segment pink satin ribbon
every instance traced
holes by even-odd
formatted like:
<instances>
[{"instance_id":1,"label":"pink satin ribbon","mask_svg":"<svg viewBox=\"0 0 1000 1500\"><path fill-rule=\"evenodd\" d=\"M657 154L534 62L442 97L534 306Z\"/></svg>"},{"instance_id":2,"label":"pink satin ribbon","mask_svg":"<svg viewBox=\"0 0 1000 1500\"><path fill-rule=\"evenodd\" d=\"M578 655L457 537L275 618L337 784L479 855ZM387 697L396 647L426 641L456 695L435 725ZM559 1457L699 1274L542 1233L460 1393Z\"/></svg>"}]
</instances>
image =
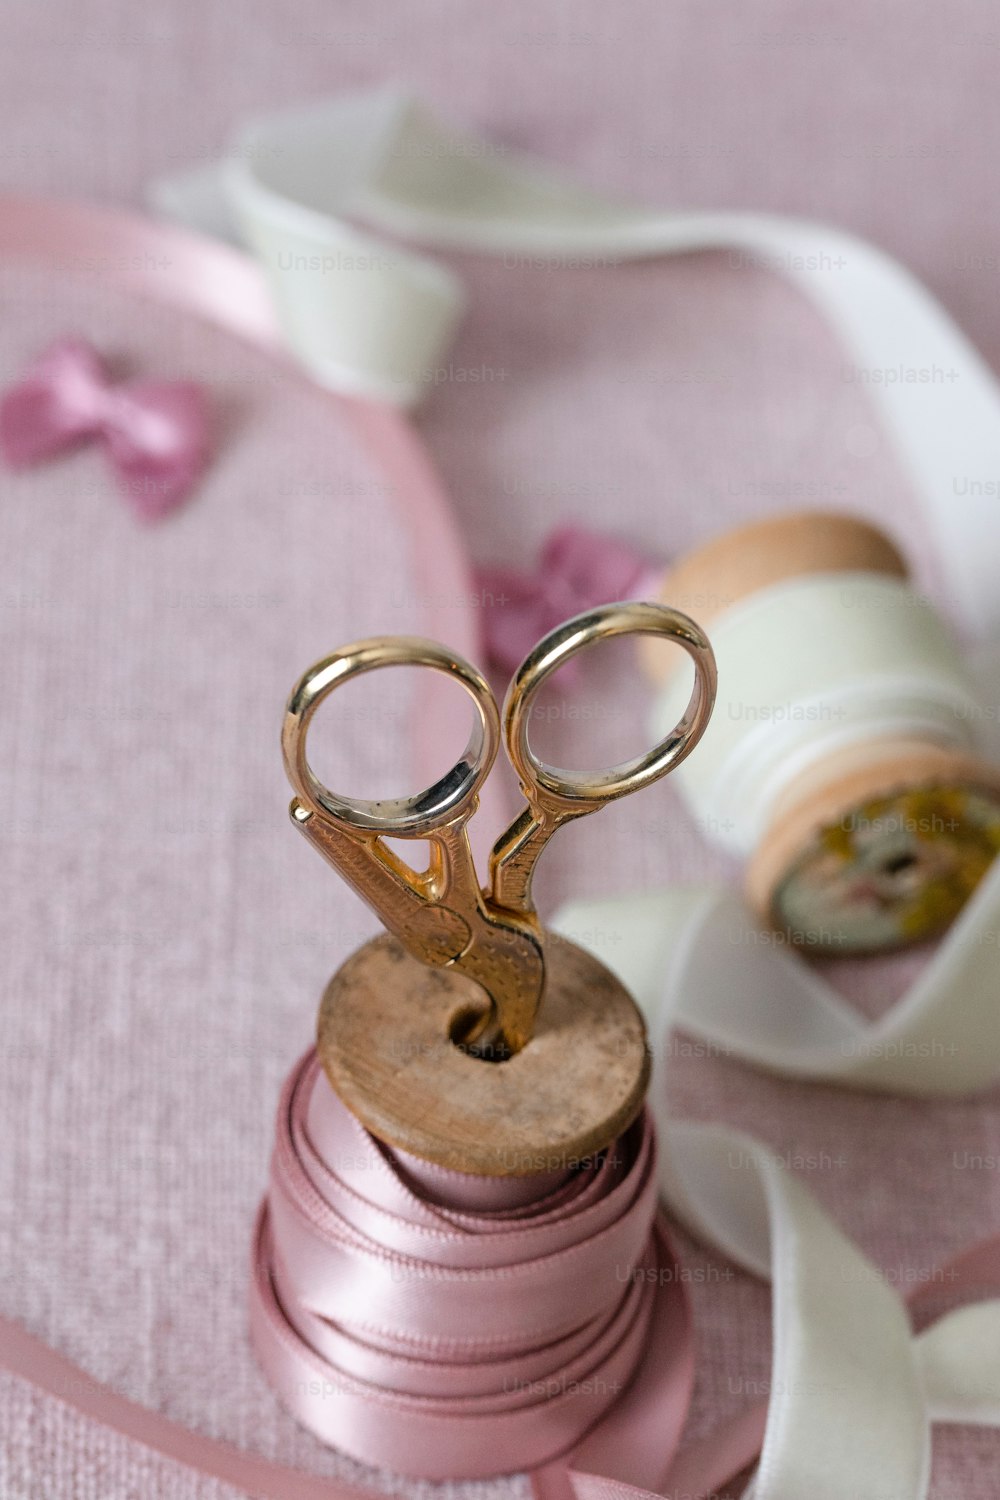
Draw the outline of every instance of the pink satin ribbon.
<instances>
[{"instance_id":1,"label":"pink satin ribbon","mask_svg":"<svg viewBox=\"0 0 1000 1500\"><path fill-rule=\"evenodd\" d=\"M326 1442L363 1461L407 1474L434 1479L477 1478L544 1463L573 1446L618 1399L641 1363L656 1302L682 1296L675 1263L662 1237L653 1233L657 1189L652 1125L645 1116L592 1168L555 1178L481 1180L432 1170L377 1143L338 1100L311 1052L294 1071L281 1099L268 1200L257 1227L251 1327L259 1358L287 1406Z\"/></svg>"},{"instance_id":2,"label":"pink satin ribbon","mask_svg":"<svg viewBox=\"0 0 1000 1500\"><path fill-rule=\"evenodd\" d=\"M687 1402L664 1409L659 1403L663 1389L690 1391L690 1364L681 1380L673 1374L682 1355L689 1362L692 1332L686 1318L674 1327L662 1317L665 1306L681 1312L684 1298L656 1306L646 1352L636 1378L620 1402L571 1455L571 1462L557 1460L533 1471L529 1477L535 1500L707 1500L757 1459L765 1430L768 1401L759 1401L684 1449L672 1462ZM255 1495L255 1500L375 1500L376 1490L288 1468L183 1427L102 1385L17 1324L0 1317L0 1368L113 1432L199 1474ZM993 1236L958 1254L916 1287L909 1301L919 1325L954 1306L1000 1293L1000 1236Z\"/></svg>"},{"instance_id":3,"label":"pink satin ribbon","mask_svg":"<svg viewBox=\"0 0 1000 1500\"><path fill-rule=\"evenodd\" d=\"M599 604L635 598L656 597L662 571L622 540L572 524L554 530L545 541L536 570L526 573L500 568L481 568L477 575L483 607L486 647L494 663L513 672L539 639L564 621Z\"/></svg>"},{"instance_id":4,"label":"pink satin ribbon","mask_svg":"<svg viewBox=\"0 0 1000 1500\"><path fill-rule=\"evenodd\" d=\"M102 439L120 490L141 520L155 520L167 514L187 497L205 467L209 450L207 404L202 388L191 382L138 382L113 386L96 352L82 339L66 338L51 346L0 400L0 448L9 466L16 468L34 465L94 438Z\"/></svg>"}]
</instances>

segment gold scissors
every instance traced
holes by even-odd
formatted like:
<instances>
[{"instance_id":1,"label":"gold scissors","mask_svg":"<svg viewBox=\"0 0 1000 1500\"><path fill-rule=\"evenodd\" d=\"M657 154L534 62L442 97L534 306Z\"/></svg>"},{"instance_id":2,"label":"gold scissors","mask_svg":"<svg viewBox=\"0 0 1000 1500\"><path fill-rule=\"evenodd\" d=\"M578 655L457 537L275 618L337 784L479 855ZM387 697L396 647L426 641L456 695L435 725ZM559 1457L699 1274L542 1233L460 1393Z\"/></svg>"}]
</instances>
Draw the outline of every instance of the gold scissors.
<instances>
[{"instance_id":1,"label":"gold scissors","mask_svg":"<svg viewBox=\"0 0 1000 1500\"><path fill-rule=\"evenodd\" d=\"M474 1022L464 1040L499 1055L515 1053L529 1041L545 984L543 934L530 889L538 856L556 828L654 782L686 757L705 730L716 696L716 668L710 644L698 625L679 611L649 602L604 605L571 619L547 635L524 660L511 681L502 710L502 738L526 799L526 806L497 841L490 856L488 886L480 887L467 830L501 741L501 716L490 686L479 671L455 653L420 637L379 637L347 645L313 665L295 685L287 706L281 738L286 769L295 792L289 813L299 829L372 908L410 954L427 965L454 968L480 985L492 1003ZM348 798L328 790L312 771L306 755L307 730L315 710L334 689L368 671L400 665L425 667L448 674L465 688L477 711L473 731L461 758L445 776L416 796L373 801ZM689 704L675 727L651 751L598 773L569 772L542 761L530 748L531 705L543 683L565 662L595 642L630 634L656 635L680 645L694 661L695 677ZM431 856L426 871L415 871L383 842L386 838L428 840Z\"/></svg>"}]
</instances>

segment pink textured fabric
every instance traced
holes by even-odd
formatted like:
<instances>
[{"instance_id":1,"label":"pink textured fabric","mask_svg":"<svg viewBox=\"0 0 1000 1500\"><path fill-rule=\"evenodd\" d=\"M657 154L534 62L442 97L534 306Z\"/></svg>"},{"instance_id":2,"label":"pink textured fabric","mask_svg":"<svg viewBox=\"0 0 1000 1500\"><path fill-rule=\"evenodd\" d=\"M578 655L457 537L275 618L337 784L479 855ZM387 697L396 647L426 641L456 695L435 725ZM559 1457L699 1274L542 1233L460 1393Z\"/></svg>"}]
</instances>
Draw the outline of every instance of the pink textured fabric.
<instances>
[{"instance_id":1,"label":"pink textured fabric","mask_svg":"<svg viewBox=\"0 0 1000 1500\"><path fill-rule=\"evenodd\" d=\"M246 1339L247 1250L282 1077L308 1037L321 984L371 922L287 828L275 735L282 698L303 664L334 640L409 623L412 587L390 496L328 406L266 361L174 314L101 290L85 257L71 278L3 273L0 376L9 381L47 340L74 326L135 364L207 381L221 402L223 438L202 499L150 534L107 502L108 474L93 451L0 485L1 630L0 803L4 1046L0 1051L0 1293L3 1309L118 1388L197 1427L318 1472L363 1473L294 1426L256 1369ZM654 204L764 207L825 217L870 236L912 264L1000 366L1000 202L991 188L1000 124L993 102L1000 33L988 0L889 7L765 0L757 6L640 1L620 14L589 0L481 8L440 0L420 6L244 0L238 10L169 0L142 15L122 0L16 2L6 8L0 63L0 186L136 203L147 178L211 156L239 115L391 76L405 77L456 118ZM553 525L575 518L665 557L727 523L799 503L851 507L890 525L934 588L934 562L905 484L839 351L816 315L766 269L722 255L658 265L567 271L461 258L473 301L450 367L487 366L491 379L442 381L419 421L446 475L476 561L527 567ZM903 1287L1000 1220L1000 1096L930 1106L783 1083L706 1055L677 1059L678 1110L735 1122L776 1145L841 1222ZM6 1380L0 1381L0 1491L14 1500L230 1499ZM667 786L565 830L544 858L537 885L545 910L567 895L700 876L724 868ZM690 1430L696 1436L767 1389L768 1293L681 1238L699 1332L699 1380ZM553 759L590 760L632 749L641 733L641 688L611 651L585 670L588 742L557 704L544 725ZM934 1500L993 1500L1000 1457L997 1434L957 1429L936 1435ZM364 714L345 726L345 768L398 786L405 760L403 709L375 733ZM855 965L843 978L868 1010L884 1004L884 971ZM523 1493L512 1481L461 1489L472 1496Z\"/></svg>"}]
</instances>

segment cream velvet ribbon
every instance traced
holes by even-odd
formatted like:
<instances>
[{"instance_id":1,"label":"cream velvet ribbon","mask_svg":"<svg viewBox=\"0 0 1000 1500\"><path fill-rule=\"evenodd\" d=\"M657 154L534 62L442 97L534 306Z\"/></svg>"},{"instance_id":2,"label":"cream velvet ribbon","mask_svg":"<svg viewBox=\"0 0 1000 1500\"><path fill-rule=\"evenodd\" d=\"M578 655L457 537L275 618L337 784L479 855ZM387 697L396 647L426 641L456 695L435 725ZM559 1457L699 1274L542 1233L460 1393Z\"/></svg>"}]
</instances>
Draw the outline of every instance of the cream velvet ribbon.
<instances>
[{"instance_id":1,"label":"cream velvet ribbon","mask_svg":"<svg viewBox=\"0 0 1000 1500\"><path fill-rule=\"evenodd\" d=\"M1000 1074L1000 1028L996 1023L995 953L1000 937L1000 863L993 868L909 993L880 1022L865 1023L796 954L765 939L734 893L679 887L645 895L568 904L555 917L554 928L594 952L630 986L646 1017L655 1064L650 1100L659 1127L662 1197L691 1231L748 1270L771 1280L774 1300L771 1396L759 1469L749 1493L756 1500L839 1500L848 1495L857 1500L919 1500L927 1494L931 1421L1000 1425L1000 1300L982 1302L951 1312L914 1340L901 1297L770 1151L740 1131L670 1119L665 1105L670 1033L675 1025L718 1051L781 1074L913 1095L961 1096Z\"/></svg>"},{"instance_id":2,"label":"cream velvet ribbon","mask_svg":"<svg viewBox=\"0 0 1000 1500\"><path fill-rule=\"evenodd\" d=\"M151 196L157 208L198 228L243 238L261 259L288 342L321 384L410 406L419 399L462 311L462 291L450 272L384 237L399 236L433 246L596 262L728 247L791 278L823 310L859 368L883 373L868 388L922 499L947 574L952 612L981 641L1000 634L1000 593L992 576L999 538L1000 391L993 373L927 290L895 262L864 241L822 225L750 213L664 213L616 204L567 183L549 169L452 130L399 90L382 90L287 113L245 128L223 165L159 183ZM900 1297L763 1145L735 1131L666 1119L665 1040L674 1023L752 1064L786 1075L919 1095L954 1095L980 1087L1000 1074L994 962L1000 938L1000 865L989 875L909 994L876 1024L861 1021L802 960L769 941L730 892L677 890L566 906L554 924L615 967L645 1010L658 1061L652 1096L661 1127L664 1197L695 1232L774 1285L774 1367L762 1458L750 1491L755 1500L920 1500L927 1492L930 1421L1000 1423L1000 1301L983 1302L948 1315L914 1340ZM941 370L942 380L919 380L921 370Z\"/></svg>"},{"instance_id":3,"label":"cream velvet ribbon","mask_svg":"<svg viewBox=\"0 0 1000 1500\"><path fill-rule=\"evenodd\" d=\"M664 212L613 202L568 182L550 168L444 125L403 90L387 88L336 99L252 122L239 132L224 163L160 181L150 192L155 208L193 227L242 239L259 256L290 344L320 383L409 406L423 395L462 311L463 291L452 273L387 235L436 247L597 263L717 248L741 251L749 262L788 276L826 315L860 372L920 496L947 570L951 609L972 635L1000 635L1000 591L995 587L994 562L1000 537L1000 388L992 371L930 293L903 266L861 239L825 225L756 213Z\"/></svg>"}]
</instances>

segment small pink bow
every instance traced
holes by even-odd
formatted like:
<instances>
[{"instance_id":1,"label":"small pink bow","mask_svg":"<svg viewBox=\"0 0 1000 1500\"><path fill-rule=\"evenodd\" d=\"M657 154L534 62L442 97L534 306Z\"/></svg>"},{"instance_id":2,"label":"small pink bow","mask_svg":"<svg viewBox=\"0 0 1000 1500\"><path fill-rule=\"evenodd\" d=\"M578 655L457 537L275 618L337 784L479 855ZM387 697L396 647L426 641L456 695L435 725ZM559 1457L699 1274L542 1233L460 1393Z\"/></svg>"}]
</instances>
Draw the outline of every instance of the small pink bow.
<instances>
[{"instance_id":1,"label":"small pink bow","mask_svg":"<svg viewBox=\"0 0 1000 1500\"><path fill-rule=\"evenodd\" d=\"M570 524L552 531L544 544L537 570L526 574L504 569L480 569L477 576L485 611L484 626L486 650L497 665L513 671L541 637L567 619L598 604L657 595L661 571L621 540Z\"/></svg>"},{"instance_id":2,"label":"small pink bow","mask_svg":"<svg viewBox=\"0 0 1000 1500\"><path fill-rule=\"evenodd\" d=\"M208 456L208 412L203 390L192 382L139 382L113 387L95 350L82 339L66 338L51 346L0 399L0 447L8 464L15 469L36 464L92 438L102 438L122 493L143 520L156 520L183 502L202 472Z\"/></svg>"}]
</instances>

